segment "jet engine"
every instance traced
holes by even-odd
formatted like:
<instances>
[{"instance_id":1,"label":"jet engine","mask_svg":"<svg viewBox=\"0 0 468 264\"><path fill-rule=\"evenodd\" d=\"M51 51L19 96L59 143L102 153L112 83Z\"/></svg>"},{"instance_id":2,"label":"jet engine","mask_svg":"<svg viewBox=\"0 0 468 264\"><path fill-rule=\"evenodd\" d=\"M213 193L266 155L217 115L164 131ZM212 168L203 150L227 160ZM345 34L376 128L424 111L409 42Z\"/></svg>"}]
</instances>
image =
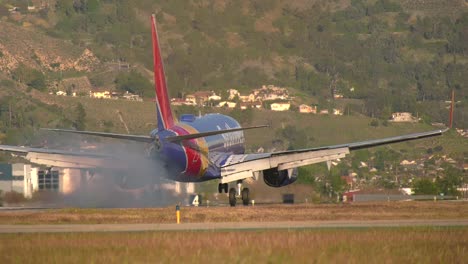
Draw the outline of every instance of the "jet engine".
<instances>
[{"instance_id":1,"label":"jet engine","mask_svg":"<svg viewBox=\"0 0 468 264\"><path fill-rule=\"evenodd\" d=\"M297 168L290 169L286 170L279 170L276 168L272 168L263 171L263 177L264 181L268 186L278 188L278 187L282 187L293 183L297 180L298 170Z\"/></svg>"}]
</instances>

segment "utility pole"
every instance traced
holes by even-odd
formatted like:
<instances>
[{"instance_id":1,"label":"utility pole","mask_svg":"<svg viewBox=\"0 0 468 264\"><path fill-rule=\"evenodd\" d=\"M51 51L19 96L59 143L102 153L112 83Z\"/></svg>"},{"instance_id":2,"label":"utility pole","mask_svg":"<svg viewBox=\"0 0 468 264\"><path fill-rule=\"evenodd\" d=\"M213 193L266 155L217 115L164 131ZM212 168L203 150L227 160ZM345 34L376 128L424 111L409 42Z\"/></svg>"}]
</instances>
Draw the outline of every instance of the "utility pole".
<instances>
[{"instance_id":1,"label":"utility pole","mask_svg":"<svg viewBox=\"0 0 468 264\"><path fill-rule=\"evenodd\" d=\"M455 101L454 90L452 90L451 102L449 118L449 128L451 129L453 125L453 119L454 105Z\"/></svg>"},{"instance_id":2,"label":"utility pole","mask_svg":"<svg viewBox=\"0 0 468 264\"><path fill-rule=\"evenodd\" d=\"M9 128L11 128L12 124L12 109L11 102L9 102Z\"/></svg>"}]
</instances>

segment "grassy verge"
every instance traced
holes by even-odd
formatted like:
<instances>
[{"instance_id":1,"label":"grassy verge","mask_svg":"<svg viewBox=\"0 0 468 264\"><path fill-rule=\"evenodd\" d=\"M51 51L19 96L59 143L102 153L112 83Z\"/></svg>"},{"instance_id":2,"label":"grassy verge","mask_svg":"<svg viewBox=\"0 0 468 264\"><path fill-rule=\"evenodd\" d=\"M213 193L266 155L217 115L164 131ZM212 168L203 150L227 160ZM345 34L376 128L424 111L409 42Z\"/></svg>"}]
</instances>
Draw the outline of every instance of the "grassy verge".
<instances>
[{"instance_id":1,"label":"grassy verge","mask_svg":"<svg viewBox=\"0 0 468 264\"><path fill-rule=\"evenodd\" d=\"M344 229L276 231L210 232L156 232L134 233L74 233L52 234L9 234L0 236L0 263L41 263L48 262L85 263L176 263L338 263L464 263L468 257L468 228L370 228L368 229Z\"/></svg>"},{"instance_id":2,"label":"grassy verge","mask_svg":"<svg viewBox=\"0 0 468 264\"><path fill-rule=\"evenodd\" d=\"M254 222L290 221L333 220L373 220L410 219L468 219L468 202L384 202L382 203L325 204L277 205L261 205L253 207L247 207L239 206L234 208L228 207L181 207L181 218L183 223L224 222L244 222L249 221ZM175 223L175 207L162 208L118 209L78 209L72 208L35 211L8 211L0 213L0 224L85 224L108 223Z\"/></svg>"}]
</instances>

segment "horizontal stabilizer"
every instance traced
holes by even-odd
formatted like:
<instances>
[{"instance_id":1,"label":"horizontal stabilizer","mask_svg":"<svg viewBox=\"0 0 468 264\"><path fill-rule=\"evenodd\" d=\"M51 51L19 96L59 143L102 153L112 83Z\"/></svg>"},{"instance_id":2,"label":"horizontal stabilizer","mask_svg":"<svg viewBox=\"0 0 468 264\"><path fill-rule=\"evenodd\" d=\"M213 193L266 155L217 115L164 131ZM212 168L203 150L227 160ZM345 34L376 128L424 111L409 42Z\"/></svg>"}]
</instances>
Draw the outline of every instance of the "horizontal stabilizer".
<instances>
[{"instance_id":1,"label":"horizontal stabilizer","mask_svg":"<svg viewBox=\"0 0 468 264\"><path fill-rule=\"evenodd\" d=\"M210 136L228 133L239 131L248 130L252 129L268 127L267 125L263 125L259 126L255 126L242 128L227 129L225 130L220 130L190 134L186 135L176 136L167 137L166 140L170 142L180 142L180 141L193 139Z\"/></svg>"},{"instance_id":2,"label":"horizontal stabilizer","mask_svg":"<svg viewBox=\"0 0 468 264\"><path fill-rule=\"evenodd\" d=\"M41 130L52 131L57 132L72 133L76 134L89 135L103 137L119 139L123 139L132 141L148 143L152 142L153 140L150 136L134 135L123 134L107 133L103 132L83 131L70 130L62 129L55 129L41 128Z\"/></svg>"}]
</instances>

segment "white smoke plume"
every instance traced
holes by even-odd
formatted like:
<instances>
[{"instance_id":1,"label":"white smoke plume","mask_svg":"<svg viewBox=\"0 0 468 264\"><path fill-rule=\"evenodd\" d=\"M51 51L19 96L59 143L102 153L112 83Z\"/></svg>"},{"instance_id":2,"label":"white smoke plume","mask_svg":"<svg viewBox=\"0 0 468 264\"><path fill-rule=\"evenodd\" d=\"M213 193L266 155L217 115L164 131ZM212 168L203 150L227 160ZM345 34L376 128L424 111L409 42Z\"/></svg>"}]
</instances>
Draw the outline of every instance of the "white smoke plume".
<instances>
[{"instance_id":1,"label":"white smoke plume","mask_svg":"<svg viewBox=\"0 0 468 264\"><path fill-rule=\"evenodd\" d=\"M81 176L80 183L72 193L62 196L64 198L56 203L66 206L87 207L126 207L157 207L166 206L179 203L185 198L176 195L173 190L166 188L174 182L168 180L169 175L168 166L163 161L156 159L149 159L145 154L145 144L141 143L130 142L123 140L98 138L90 136L71 135L52 132L46 132L56 134L51 141L55 148L70 150L76 150L77 146L77 142L82 142L81 147L90 148L86 151L108 154L114 156L121 163L119 167L125 167L120 169L97 168L89 171L83 171L84 175Z\"/></svg>"}]
</instances>

